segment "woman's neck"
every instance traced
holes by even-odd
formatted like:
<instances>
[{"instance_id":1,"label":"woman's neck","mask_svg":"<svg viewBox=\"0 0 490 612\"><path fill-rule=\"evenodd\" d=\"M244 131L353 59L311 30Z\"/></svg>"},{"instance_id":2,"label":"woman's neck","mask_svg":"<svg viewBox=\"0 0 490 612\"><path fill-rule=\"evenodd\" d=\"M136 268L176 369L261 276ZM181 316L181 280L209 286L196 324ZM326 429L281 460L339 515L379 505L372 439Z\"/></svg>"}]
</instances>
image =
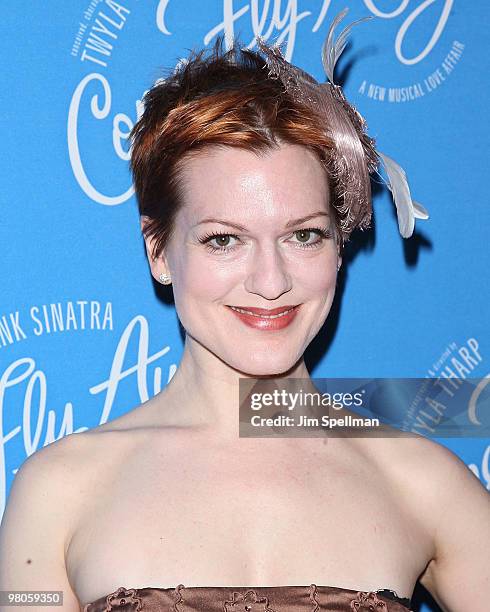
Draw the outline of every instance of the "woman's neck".
<instances>
[{"instance_id":1,"label":"woman's neck","mask_svg":"<svg viewBox=\"0 0 490 612\"><path fill-rule=\"evenodd\" d=\"M208 428L214 433L225 438L236 439L239 433L239 421L240 379L249 379L251 388L253 382L258 379L265 384L285 378L294 379L311 380L302 357L289 371L276 375L253 375L241 372L231 367L192 338L187 335L182 359L174 375L157 400L163 410L170 409L173 414L172 423L177 419L179 424L191 427ZM248 385L243 380L241 385Z\"/></svg>"}]
</instances>

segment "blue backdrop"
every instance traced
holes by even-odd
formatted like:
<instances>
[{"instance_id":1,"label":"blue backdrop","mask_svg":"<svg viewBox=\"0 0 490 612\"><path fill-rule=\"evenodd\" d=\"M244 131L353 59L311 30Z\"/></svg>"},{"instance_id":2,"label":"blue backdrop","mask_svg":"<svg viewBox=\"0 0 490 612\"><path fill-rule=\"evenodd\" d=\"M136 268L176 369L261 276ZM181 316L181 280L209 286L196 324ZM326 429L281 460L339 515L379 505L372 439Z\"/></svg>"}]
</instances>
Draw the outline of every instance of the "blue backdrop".
<instances>
[{"instance_id":1,"label":"blue backdrop","mask_svg":"<svg viewBox=\"0 0 490 612\"><path fill-rule=\"evenodd\" d=\"M4 59L2 92L3 186L1 231L3 288L0 305L0 515L15 473L28 454L63 435L88 429L122 414L158 392L174 373L183 347L174 307L158 300L147 268L129 170L126 137L141 110L140 98L166 67L172 67L193 48L209 45L223 32L228 42L236 35L253 47L255 34L284 43L285 56L323 81L320 51L330 20L345 6L351 7L343 25L368 14L375 18L354 28L337 70L337 81L343 81L346 95L364 116L380 150L397 160L406 169L414 198L430 211L429 221L418 221L414 237L406 242L399 236L394 208L386 189L375 194L373 231L355 233L332 316L316 344L325 350L310 357L314 377L435 376L456 375L485 377L489 371L490 336L488 332L488 229L490 222L485 168L488 139L487 98L483 75L488 75L487 27L490 10L486 1L440 0L122 0L82 0L21 3L11 0L4 3L0 42ZM489 439L477 437L440 440L458 454L490 489Z\"/></svg>"}]
</instances>

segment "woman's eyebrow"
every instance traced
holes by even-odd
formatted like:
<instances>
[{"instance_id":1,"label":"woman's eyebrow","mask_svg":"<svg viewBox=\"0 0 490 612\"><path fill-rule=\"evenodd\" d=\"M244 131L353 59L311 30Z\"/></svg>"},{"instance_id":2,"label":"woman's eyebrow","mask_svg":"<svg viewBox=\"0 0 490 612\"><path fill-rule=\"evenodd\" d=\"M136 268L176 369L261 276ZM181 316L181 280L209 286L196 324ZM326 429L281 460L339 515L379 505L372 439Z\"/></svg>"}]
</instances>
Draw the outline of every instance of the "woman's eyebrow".
<instances>
[{"instance_id":1,"label":"woman's eyebrow","mask_svg":"<svg viewBox=\"0 0 490 612\"><path fill-rule=\"evenodd\" d=\"M225 220L212 217L207 217L196 224L196 226L207 223L216 223L232 227L240 231L247 231L247 229L243 226L230 221ZM325 211L319 211L309 215L296 219L288 221L285 226L285 228L289 228L300 224L316 217L321 216L329 217L330 215Z\"/></svg>"}]
</instances>

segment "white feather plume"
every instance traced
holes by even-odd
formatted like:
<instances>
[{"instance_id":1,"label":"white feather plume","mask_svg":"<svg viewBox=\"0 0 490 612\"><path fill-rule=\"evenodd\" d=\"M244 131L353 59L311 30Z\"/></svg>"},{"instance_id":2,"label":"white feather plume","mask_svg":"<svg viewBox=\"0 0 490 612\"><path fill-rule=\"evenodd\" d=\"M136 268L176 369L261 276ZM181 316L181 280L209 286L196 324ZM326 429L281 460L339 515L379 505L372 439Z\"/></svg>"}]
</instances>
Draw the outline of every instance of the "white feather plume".
<instances>
[{"instance_id":1,"label":"white feather plume","mask_svg":"<svg viewBox=\"0 0 490 612\"><path fill-rule=\"evenodd\" d=\"M388 156L378 151L379 156L383 162L388 177L388 181L384 181L392 193L396 208L399 230L402 237L407 238L413 234L415 222L415 218L424 219L429 219L428 211L420 204L412 200L405 171L398 163Z\"/></svg>"},{"instance_id":2,"label":"white feather plume","mask_svg":"<svg viewBox=\"0 0 490 612\"><path fill-rule=\"evenodd\" d=\"M353 22L344 28L334 43L334 35L336 27L349 11L348 6L336 15L329 28L326 38L322 47L322 61L325 72L331 84L334 85L334 72L335 66L347 43L347 39L353 26L364 21L373 19L373 16L367 16Z\"/></svg>"}]
</instances>

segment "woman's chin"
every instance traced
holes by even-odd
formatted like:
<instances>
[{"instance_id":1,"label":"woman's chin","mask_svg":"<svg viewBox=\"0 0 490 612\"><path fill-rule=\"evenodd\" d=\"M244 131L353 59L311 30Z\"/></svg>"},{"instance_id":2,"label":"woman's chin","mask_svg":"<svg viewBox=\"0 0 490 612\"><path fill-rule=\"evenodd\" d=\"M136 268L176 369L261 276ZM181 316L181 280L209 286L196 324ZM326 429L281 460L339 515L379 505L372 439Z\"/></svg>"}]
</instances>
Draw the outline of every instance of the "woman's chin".
<instances>
[{"instance_id":1,"label":"woman's chin","mask_svg":"<svg viewBox=\"0 0 490 612\"><path fill-rule=\"evenodd\" d=\"M270 355L253 359L242 359L238 360L234 359L233 363L229 363L234 369L246 376L255 377L271 376L270 377L282 375L293 369L296 363L296 360L291 360L291 356L280 358L275 358Z\"/></svg>"},{"instance_id":2,"label":"woman's chin","mask_svg":"<svg viewBox=\"0 0 490 612\"><path fill-rule=\"evenodd\" d=\"M242 344L241 350L235 343L231 346L227 343L213 343L198 339L187 332L188 339L192 338L196 342L203 348L220 360L223 364L233 369L243 376L256 377L268 376L272 377L286 374L293 369L302 356L305 348L304 344L289 342L286 347L284 342L270 343L266 348L261 344Z\"/></svg>"}]
</instances>

